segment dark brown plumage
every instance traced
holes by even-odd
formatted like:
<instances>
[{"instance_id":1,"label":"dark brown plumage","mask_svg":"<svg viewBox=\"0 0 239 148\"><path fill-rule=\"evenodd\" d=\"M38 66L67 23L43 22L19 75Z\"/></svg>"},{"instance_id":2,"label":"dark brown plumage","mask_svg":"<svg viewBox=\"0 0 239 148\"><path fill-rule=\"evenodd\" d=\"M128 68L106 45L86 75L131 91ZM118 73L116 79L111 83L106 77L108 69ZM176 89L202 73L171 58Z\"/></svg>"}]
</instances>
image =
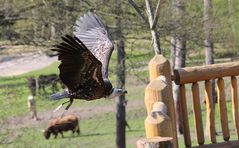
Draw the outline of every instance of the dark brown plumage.
<instances>
[{"instance_id":1,"label":"dark brown plumage","mask_svg":"<svg viewBox=\"0 0 239 148\"><path fill-rule=\"evenodd\" d=\"M60 78L65 85L66 85L69 90L71 98L76 98L88 100L98 99L104 97L108 95L112 92L112 87L109 81L107 80L104 81L102 75L102 66L101 62L97 59L77 37L72 37L68 35L62 38L64 42L56 46L53 50L58 52L58 60L62 61L59 66L60 74Z\"/></svg>"}]
</instances>

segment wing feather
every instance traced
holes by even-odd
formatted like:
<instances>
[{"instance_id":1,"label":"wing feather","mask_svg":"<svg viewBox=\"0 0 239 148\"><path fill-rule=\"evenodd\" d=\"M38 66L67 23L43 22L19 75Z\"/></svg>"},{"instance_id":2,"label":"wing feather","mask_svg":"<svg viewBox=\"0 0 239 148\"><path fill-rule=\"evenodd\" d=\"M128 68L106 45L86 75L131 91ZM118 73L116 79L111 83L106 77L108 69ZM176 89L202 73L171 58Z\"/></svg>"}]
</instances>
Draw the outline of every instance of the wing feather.
<instances>
[{"instance_id":1,"label":"wing feather","mask_svg":"<svg viewBox=\"0 0 239 148\"><path fill-rule=\"evenodd\" d=\"M86 47L77 37L72 37L67 35L63 37L62 38L63 42L58 45L54 46L57 47L51 50L57 51L58 55L58 60L60 60L61 64L59 65L60 75L59 75L63 83L67 86L69 90L74 92L78 90L79 89L85 89L85 87L89 87L89 85L96 86L100 86L103 84L103 80L101 72L102 66L101 62L97 59L95 57Z\"/></svg>"},{"instance_id":2,"label":"wing feather","mask_svg":"<svg viewBox=\"0 0 239 148\"><path fill-rule=\"evenodd\" d=\"M104 24L99 17L91 12L88 12L88 13L79 18L74 27L75 31L74 30L74 35L81 40L84 44L91 52L102 64L102 75L104 79L108 79L108 68L109 62L113 49L113 43Z\"/></svg>"}]
</instances>

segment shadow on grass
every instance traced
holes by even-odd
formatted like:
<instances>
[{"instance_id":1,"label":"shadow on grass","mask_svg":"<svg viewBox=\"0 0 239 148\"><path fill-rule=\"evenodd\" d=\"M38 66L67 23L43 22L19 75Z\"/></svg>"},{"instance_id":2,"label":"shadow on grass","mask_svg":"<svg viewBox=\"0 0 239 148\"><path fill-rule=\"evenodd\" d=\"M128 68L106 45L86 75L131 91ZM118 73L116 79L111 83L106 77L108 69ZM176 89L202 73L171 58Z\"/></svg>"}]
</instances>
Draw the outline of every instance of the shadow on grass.
<instances>
[{"instance_id":1,"label":"shadow on grass","mask_svg":"<svg viewBox=\"0 0 239 148\"><path fill-rule=\"evenodd\" d=\"M116 133L93 133L89 134L82 134L76 135L74 134L65 136L64 134L64 137L61 137L59 134L58 137L56 138L53 137L52 139L63 139L74 138L85 137L98 136L113 135Z\"/></svg>"},{"instance_id":2,"label":"shadow on grass","mask_svg":"<svg viewBox=\"0 0 239 148\"><path fill-rule=\"evenodd\" d=\"M112 135L117 134L113 132L114 133L98 133L84 134L80 134L79 137L86 137L95 136L99 136Z\"/></svg>"},{"instance_id":3,"label":"shadow on grass","mask_svg":"<svg viewBox=\"0 0 239 148\"><path fill-rule=\"evenodd\" d=\"M95 133L85 134L75 135L65 136L62 138L73 138L84 137L99 136L113 135L117 134L114 132L111 132L107 133ZM141 132L145 130L127 130L126 132L128 133L135 132Z\"/></svg>"},{"instance_id":4,"label":"shadow on grass","mask_svg":"<svg viewBox=\"0 0 239 148\"><path fill-rule=\"evenodd\" d=\"M130 129L126 131L127 133L136 132L144 132L144 130L142 129Z\"/></svg>"}]
</instances>

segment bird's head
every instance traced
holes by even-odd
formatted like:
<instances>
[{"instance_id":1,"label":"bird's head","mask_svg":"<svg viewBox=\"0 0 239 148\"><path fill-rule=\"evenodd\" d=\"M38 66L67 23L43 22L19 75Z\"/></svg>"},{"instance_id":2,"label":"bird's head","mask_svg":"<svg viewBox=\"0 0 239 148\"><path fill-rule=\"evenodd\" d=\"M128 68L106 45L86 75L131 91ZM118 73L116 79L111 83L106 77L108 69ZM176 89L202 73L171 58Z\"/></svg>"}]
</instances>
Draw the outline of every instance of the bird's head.
<instances>
[{"instance_id":1,"label":"bird's head","mask_svg":"<svg viewBox=\"0 0 239 148\"><path fill-rule=\"evenodd\" d=\"M111 99L115 97L120 96L127 93L128 92L124 89L114 88L113 89L112 93L105 97L105 98L110 99Z\"/></svg>"}]
</instances>

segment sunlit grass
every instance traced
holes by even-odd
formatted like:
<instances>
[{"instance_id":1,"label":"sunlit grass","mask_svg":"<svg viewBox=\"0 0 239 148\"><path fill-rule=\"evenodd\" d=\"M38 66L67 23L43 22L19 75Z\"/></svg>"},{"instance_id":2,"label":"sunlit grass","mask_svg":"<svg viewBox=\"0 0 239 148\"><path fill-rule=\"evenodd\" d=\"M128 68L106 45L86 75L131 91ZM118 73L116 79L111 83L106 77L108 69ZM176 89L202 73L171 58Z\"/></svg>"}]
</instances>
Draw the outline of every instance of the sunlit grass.
<instances>
[{"instance_id":1,"label":"sunlit grass","mask_svg":"<svg viewBox=\"0 0 239 148\"><path fill-rule=\"evenodd\" d=\"M104 148L106 147L110 148L115 147L115 132L116 134L115 125L116 125L115 120L115 113L105 113L107 114L97 115L92 118L80 121L80 125L81 131L80 136L75 136L70 132L65 132L64 134L65 138L61 138L60 134L56 140L52 137L48 140L44 139L41 129L45 128L45 126L40 126L36 128L27 127L25 128L17 129L14 133L10 130L6 130L3 135L0 139L1 143L0 146L7 147L28 147L30 142L35 148L42 147L69 147L73 148L78 147L100 147ZM143 123L143 119L146 113L139 110L132 110L127 113L127 120L131 128L126 130L127 144L128 147L135 147L136 140L140 138L144 134Z\"/></svg>"}]
</instances>

